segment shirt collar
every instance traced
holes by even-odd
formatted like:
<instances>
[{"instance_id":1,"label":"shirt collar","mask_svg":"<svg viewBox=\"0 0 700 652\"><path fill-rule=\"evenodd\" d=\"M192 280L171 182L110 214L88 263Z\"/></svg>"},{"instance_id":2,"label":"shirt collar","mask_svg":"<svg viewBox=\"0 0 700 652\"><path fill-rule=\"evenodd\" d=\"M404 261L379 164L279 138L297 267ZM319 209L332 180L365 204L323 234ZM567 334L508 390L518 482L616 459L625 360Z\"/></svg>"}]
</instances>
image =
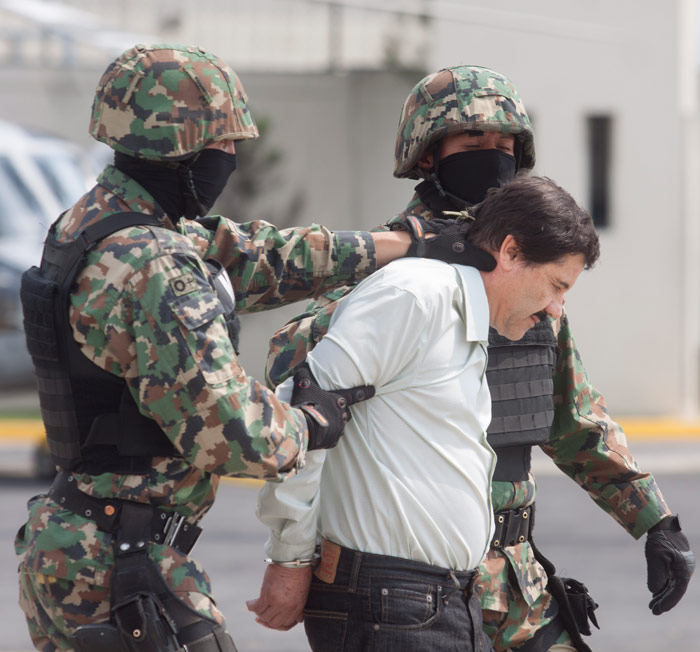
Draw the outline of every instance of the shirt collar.
<instances>
[{"instance_id":1,"label":"shirt collar","mask_svg":"<svg viewBox=\"0 0 700 652\"><path fill-rule=\"evenodd\" d=\"M479 272L476 268L459 265L453 265L461 282L464 303L463 310L466 327L466 341L478 341L487 342L489 329L489 310L488 301L483 281Z\"/></svg>"}]
</instances>

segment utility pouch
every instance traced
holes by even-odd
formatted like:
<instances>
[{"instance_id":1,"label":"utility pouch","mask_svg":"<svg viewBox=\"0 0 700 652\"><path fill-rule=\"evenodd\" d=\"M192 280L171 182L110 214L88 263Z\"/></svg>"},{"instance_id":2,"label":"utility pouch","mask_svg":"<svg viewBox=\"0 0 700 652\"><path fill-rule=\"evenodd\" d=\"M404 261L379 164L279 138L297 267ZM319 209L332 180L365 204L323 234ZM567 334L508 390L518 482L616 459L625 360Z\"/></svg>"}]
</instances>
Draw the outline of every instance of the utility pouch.
<instances>
[{"instance_id":1,"label":"utility pouch","mask_svg":"<svg viewBox=\"0 0 700 652\"><path fill-rule=\"evenodd\" d=\"M165 615L162 607L153 595L140 595L112 608L113 621L117 624L98 624L81 626L72 637L73 646L77 652L176 652L182 649L176 638L173 626Z\"/></svg>"},{"instance_id":2,"label":"utility pouch","mask_svg":"<svg viewBox=\"0 0 700 652\"><path fill-rule=\"evenodd\" d=\"M186 648L187 652L238 652L236 647L230 635L219 625L201 621L181 629L178 633L178 641Z\"/></svg>"},{"instance_id":3,"label":"utility pouch","mask_svg":"<svg viewBox=\"0 0 700 652\"><path fill-rule=\"evenodd\" d=\"M88 625L78 628L72 639L76 652L236 652L236 648L231 638L215 620L206 617L179 599L165 581L156 563L148 557L148 546L153 518L153 505L124 501L121 506L121 516L115 542L115 563L110 584L110 624Z\"/></svg>"},{"instance_id":4,"label":"utility pouch","mask_svg":"<svg viewBox=\"0 0 700 652\"><path fill-rule=\"evenodd\" d=\"M578 652L592 652L590 647L584 641L581 635L590 635L591 631L588 621L590 620L599 629L597 621L593 612L599 605L591 598L585 585L571 578L562 578L556 575L556 570L553 564L541 554L531 538L530 543L536 559L543 567L548 577L548 589L557 601L559 608L559 618L569 634Z\"/></svg>"},{"instance_id":5,"label":"utility pouch","mask_svg":"<svg viewBox=\"0 0 700 652\"><path fill-rule=\"evenodd\" d=\"M79 627L71 638L72 646L76 652L118 652L122 650L121 640L117 628L110 624L90 624Z\"/></svg>"},{"instance_id":6,"label":"utility pouch","mask_svg":"<svg viewBox=\"0 0 700 652\"><path fill-rule=\"evenodd\" d=\"M124 602L113 607L112 614L123 643L122 650L130 652L175 652L181 648L175 636L175 627L167 617L164 609L154 594L145 594L135 596Z\"/></svg>"},{"instance_id":7,"label":"utility pouch","mask_svg":"<svg viewBox=\"0 0 700 652\"><path fill-rule=\"evenodd\" d=\"M596 628L600 629L594 612L599 606L590 595L586 586L582 583L574 579L561 577L561 581L575 622L579 632L584 635L591 635L590 621Z\"/></svg>"}]
</instances>

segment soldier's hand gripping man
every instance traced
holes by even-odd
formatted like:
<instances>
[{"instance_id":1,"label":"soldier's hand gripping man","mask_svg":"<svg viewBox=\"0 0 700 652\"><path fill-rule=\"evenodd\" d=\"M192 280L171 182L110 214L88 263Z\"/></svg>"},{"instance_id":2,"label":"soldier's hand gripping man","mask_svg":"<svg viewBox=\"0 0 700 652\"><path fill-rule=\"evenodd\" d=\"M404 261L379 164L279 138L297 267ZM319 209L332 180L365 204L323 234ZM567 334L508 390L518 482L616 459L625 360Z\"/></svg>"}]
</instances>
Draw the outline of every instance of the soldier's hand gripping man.
<instances>
[{"instance_id":1,"label":"soldier's hand gripping man","mask_svg":"<svg viewBox=\"0 0 700 652\"><path fill-rule=\"evenodd\" d=\"M274 308L365 277L382 264L420 248L425 255L488 266L492 261L479 256L451 234L426 240L415 233L332 232L320 226L279 230L262 220L239 224L222 217L205 217L236 166L235 141L258 137L239 78L225 62L199 48L158 44L133 47L108 66L97 87L90 125L90 135L114 149L114 162L102 172L93 188L51 225L40 266L25 273L21 290L28 347L33 357L49 447L59 472L49 492L30 500L28 521L18 532L20 599L34 644L38 650L116 651L120 650L214 652L236 649L211 596L210 578L189 554L200 532L200 522L214 501L220 476L242 476L281 480L301 466L305 451L335 445L348 417L347 404L372 390L323 393L309 377L288 405L244 372L236 358L236 313Z\"/></svg>"},{"instance_id":2,"label":"soldier's hand gripping man","mask_svg":"<svg viewBox=\"0 0 700 652\"><path fill-rule=\"evenodd\" d=\"M477 581L485 627L497 651L538 652L548 650L585 652L589 649L581 635L589 632L595 604L579 581L556 578L554 566L537 551L532 539L536 484L530 466L531 447L540 446L550 457L635 539L646 535L647 583L652 595L650 609L657 615L674 607L683 595L694 569L694 558L676 515L672 515L652 475L641 471L629 450L621 427L609 417L603 397L589 382L566 315L556 319L543 319L518 342L511 342L490 329L487 377L492 397L492 418L487 439L498 455L492 483L492 499L497 530ZM483 199L488 189L532 169L535 162L534 131L519 94L507 78L493 70L472 66L458 66L434 72L420 81L409 94L401 114L395 150L394 177L420 180L413 199L401 214L376 230L403 228L416 217L427 225L469 219L469 207ZM351 286L327 292L308 307L307 311L280 329L271 342L267 368L268 383L273 387L286 378L325 334L335 307Z\"/></svg>"}]
</instances>

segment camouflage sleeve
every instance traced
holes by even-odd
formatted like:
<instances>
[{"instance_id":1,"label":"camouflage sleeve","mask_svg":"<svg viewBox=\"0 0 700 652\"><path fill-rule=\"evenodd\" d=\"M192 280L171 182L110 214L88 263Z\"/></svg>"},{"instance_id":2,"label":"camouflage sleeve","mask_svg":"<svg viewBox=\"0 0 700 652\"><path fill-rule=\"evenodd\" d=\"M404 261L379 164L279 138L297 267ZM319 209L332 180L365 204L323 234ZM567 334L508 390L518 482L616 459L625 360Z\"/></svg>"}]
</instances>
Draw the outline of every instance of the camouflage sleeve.
<instances>
[{"instance_id":1,"label":"camouflage sleeve","mask_svg":"<svg viewBox=\"0 0 700 652\"><path fill-rule=\"evenodd\" d=\"M304 312L286 323L283 327L276 331L270 340L265 372L265 377L268 387L274 388L292 375L294 368L304 360L308 354L327 332L331 318L339 300L350 292L356 281L362 280L356 275L348 284L329 291L309 303ZM390 228L386 225L380 225L371 232L383 232Z\"/></svg>"},{"instance_id":2,"label":"camouflage sleeve","mask_svg":"<svg viewBox=\"0 0 700 652\"><path fill-rule=\"evenodd\" d=\"M567 318L564 314L556 324L558 353L554 377L554 404L555 414L549 441L541 447L554 460L558 467L579 484L603 510L609 513L634 537L638 538L670 512L661 492L652 475L641 471L628 448L625 435L621 427L609 417L603 397L590 383L574 341Z\"/></svg>"},{"instance_id":3,"label":"camouflage sleeve","mask_svg":"<svg viewBox=\"0 0 700 652\"><path fill-rule=\"evenodd\" d=\"M220 261L228 271L237 297L237 311L250 312L271 308L314 296L340 284L355 283L376 270L376 259L374 241L368 232L339 231L333 232L319 225L281 230L264 221L256 221L240 224L219 216L219 218L207 218L204 223L186 222L187 235L194 243L203 259L214 258Z\"/></svg>"},{"instance_id":4,"label":"camouflage sleeve","mask_svg":"<svg viewBox=\"0 0 700 652\"><path fill-rule=\"evenodd\" d=\"M270 340L265 372L266 380L269 387L276 387L287 378L291 376L295 367L306 359L307 355L328 331L332 315L341 299L353 288L349 286L343 286L325 294L310 303L307 307L306 311L286 323L283 327L276 331Z\"/></svg>"},{"instance_id":5,"label":"camouflage sleeve","mask_svg":"<svg viewBox=\"0 0 700 652\"><path fill-rule=\"evenodd\" d=\"M272 392L247 375L239 364L229 339L221 305L208 280L201 262L196 256L171 251L152 258L131 276L108 318L109 348L116 357L122 356L119 364L142 411L156 420L186 459L195 467L214 474L279 479L281 470L293 463L306 438L307 427L302 413L277 399Z\"/></svg>"}]
</instances>

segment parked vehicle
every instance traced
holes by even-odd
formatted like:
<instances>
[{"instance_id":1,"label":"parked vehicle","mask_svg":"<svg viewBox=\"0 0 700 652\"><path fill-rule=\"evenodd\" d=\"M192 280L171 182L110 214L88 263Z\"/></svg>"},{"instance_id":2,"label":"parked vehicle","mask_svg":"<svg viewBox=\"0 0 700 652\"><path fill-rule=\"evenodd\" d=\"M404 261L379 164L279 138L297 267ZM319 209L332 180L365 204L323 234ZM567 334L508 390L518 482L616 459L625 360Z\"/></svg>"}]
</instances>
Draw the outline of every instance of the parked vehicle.
<instances>
[{"instance_id":1,"label":"parked vehicle","mask_svg":"<svg viewBox=\"0 0 700 652\"><path fill-rule=\"evenodd\" d=\"M66 140L33 132L14 124L0 121L0 387L33 386L33 369L24 342L19 294L20 277L23 271L40 260L42 244L51 223L88 189L95 171L86 152L76 145Z\"/></svg>"}]
</instances>

